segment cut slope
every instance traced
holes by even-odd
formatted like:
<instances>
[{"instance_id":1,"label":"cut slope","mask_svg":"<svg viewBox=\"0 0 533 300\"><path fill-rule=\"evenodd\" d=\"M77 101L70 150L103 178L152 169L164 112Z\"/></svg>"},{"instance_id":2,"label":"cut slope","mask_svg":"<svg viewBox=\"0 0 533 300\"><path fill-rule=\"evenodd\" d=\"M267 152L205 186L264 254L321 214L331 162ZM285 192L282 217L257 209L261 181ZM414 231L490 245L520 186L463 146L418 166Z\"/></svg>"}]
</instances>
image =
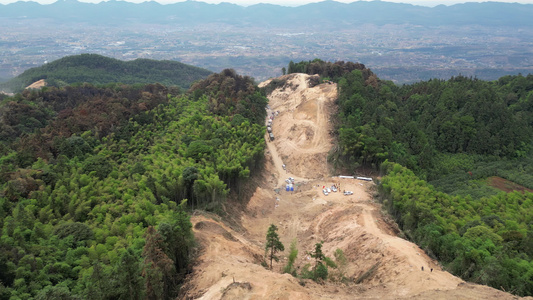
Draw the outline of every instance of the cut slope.
<instances>
[{"instance_id":1,"label":"cut slope","mask_svg":"<svg viewBox=\"0 0 533 300\"><path fill-rule=\"evenodd\" d=\"M392 234L395 230L387 224L381 214L380 205L373 202L370 194L374 183L328 176L327 166L323 162L332 142L328 132L332 129L328 120L333 104L336 86L332 84L322 84L310 88L311 77L303 74L292 74L285 76L286 84L273 92L269 97L271 111L279 112L274 118L272 129L276 137L274 142L268 142L265 169L260 179L260 186L256 189L240 219L243 228L231 228L220 221L210 220L204 216L194 216L191 221L195 224L195 233L202 246L201 253L193 274L186 285L184 297L208 299L367 299L430 298L445 299L454 298L475 299L481 297L485 299L515 299L512 295L487 287L469 284L443 270L417 246ZM299 271L312 260L306 252L314 248L315 243L324 242L323 250L327 256L333 257L336 249L342 249L348 260L344 275L350 283L330 283L318 284L309 280L300 280L280 272L286 261L287 250L282 255L281 261L270 271L260 265L264 251L264 242L267 229L270 224L277 224L279 236L287 249L293 239L297 239L299 252L296 266ZM288 192L281 188L286 177L294 177L296 181L296 191ZM340 185L340 192L334 192L326 196L322 193L322 186ZM342 190L352 191L354 195L344 196ZM362 275L372 269L370 275L363 279ZM287 170L282 169L283 162L287 165ZM209 222L217 225L204 226ZM359 277L360 284L354 284Z\"/></svg>"},{"instance_id":2,"label":"cut slope","mask_svg":"<svg viewBox=\"0 0 533 300\"><path fill-rule=\"evenodd\" d=\"M44 79L42 79L35 82L34 82L26 87L25 89L39 89L47 85Z\"/></svg>"},{"instance_id":3,"label":"cut slope","mask_svg":"<svg viewBox=\"0 0 533 300\"><path fill-rule=\"evenodd\" d=\"M486 179L489 185L498 189L505 192L509 193L515 191L523 192L526 191L533 193L533 190L513 182L497 176L493 176Z\"/></svg>"},{"instance_id":4,"label":"cut slope","mask_svg":"<svg viewBox=\"0 0 533 300\"><path fill-rule=\"evenodd\" d=\"M333 145L330 133L332 128L327 120L332 113L334 108L333 104L336 97L336 84L326 84L314 85L318 80L318 76L311 76L303 74L291 74L279 78L286 82L282 88L275 89L269 96L270 112L275 112L272 129L276 138L272 146L272 142L267 146L272 153L276 152L286 166L289 172L299 178L309 178L313 179L322 178L327 175L327 154ZM265 82L260 86L265 86L269 82Z\"/></svg>"}]
</instances>

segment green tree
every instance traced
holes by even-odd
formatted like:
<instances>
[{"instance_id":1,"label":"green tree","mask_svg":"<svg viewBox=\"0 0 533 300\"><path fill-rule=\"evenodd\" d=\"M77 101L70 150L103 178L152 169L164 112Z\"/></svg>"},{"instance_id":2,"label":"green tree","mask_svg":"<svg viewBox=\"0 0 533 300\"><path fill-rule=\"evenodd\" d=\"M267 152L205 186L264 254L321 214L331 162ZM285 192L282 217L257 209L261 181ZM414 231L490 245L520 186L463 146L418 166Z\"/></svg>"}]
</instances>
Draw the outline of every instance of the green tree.
<instances>
[{"instance_id":1,"label":"green tree","mask_svg":"<svg viewBox=\"0 0 533 300\"><path fill-rule=\"evenodd\" d=\"M326 257L322 250L323 242L315 243L315 248L313 252L307 252L311 257L315 259L315 264L313 272L313 280L317 281L317 280L321 279L322 280L326 280L328 276L328 266L333 268L337 267L335 263L328 257Z\"/></svg>"},{"instance_id":2,"label":"green tree","mask_svg":"<svg viewBox=\"0 0 533 300\"><path fill-rule=\"evenodd\" d=\"M342 249L337 248L334 254L335 259L335 263L337 267L337 272L334 273L329 276L334 280L339 281L343 281L346 279L345 276L347 268L347 264L348 262L346 257Z\"/></svg>"},{"instance_id":3,"label":"green tree","mask_svg":"<svg viewBox=\"0 0 533 300\"><path fill-rule=\"evenodd\" d=\"M193 186L194 182L198 179L198 169L195 167L187 167L183 170L182 174L186 189L186 198L191 200L191 204L194 209L193 201L194 203L193 190Z\"/></svg>"},{"instance_id":4,"label":"green tree","mask_svg":"<svg viewBox=\"0 0 533 300\"><path fill-rule=\"evenodd\" d=\"M324 265L323 262L326 258L322 250L323 242L320 242L315 244L315 248L313 252L309 253L310 256L315 259L314 275L314 279L322 278L324 281L327 277L327 269Z\"/></svg>"},{"instance_id":5,"label":"green tree","mask_svg":"<svg viewBox=\"0 0 533 300\"><path fill-rule=\"evenodd\" d=\"M91 277L87 283L88 287L87 292L87 299L111 299L116 291L112 287L113 282L111 282L110 277L105 268L98 260L93 263Z\"/></svg>"},{"instance_id":6,"label":"green tree","mask_svg":"<svg viewBox=\"0 0 533 300\"><path fill-rule=\"evenodd\" d=\"M84 173L89 173L94 172L94 175L100 179L103 179L109 175L113 168L108 159L100 155L94 155L85 160L83 168Z\"/></svg>"},{"instance_id":7,"label":"green tree","mask_svg":"<svg viewBox=\"0 0 533 300\"><path fill-rule=\"evenodd\" d=\"M174 268L177 274L179 281L183 279L188 269L191 256L191 252L194 245L194 236L192 230L192 226L189 215L185 212L186 200L183 200L181 204L171 212L169 218L159 224L158 229L162 239L162 248L169 258L173 260L174 264Z\"/></svg>"},{"instance_id":8,"label":"green tree","mask_svg":"<svg viewBox=\"0 0 533 300\"><path fill-rule=\"evenodd\" d=\"M267 259L271 260L270 261L270 269L272 269L272 261L274 260L278 263L279 259L276 255L277 252L284 251L284 246L280 240L279 241L279 237L277 233L278 228L273 224L272 223L268 229L268 231L266 237L266 243L265 248Z\"/></svg>"},{"instance_id":9,"label":"green tree","mask_svg":"<svg viewBox=\"0 0 533 300\"><path fill-rule=\"evenodd\" d=\"M141 267L140 258L135 253L132 248L128 248L121 256L114 272L117 274L118 280L120 299L124 299L139 300L143 298L144 294L144 283L143 278L141 275L142 268Z\"/></svg>"},{"instance_id":10,"label":"green tree","mask_svg":"<svg viewBox=\"0 0 533 300\"><path fill-rule=\"evenodd\" d=\"M289 252L288 260L286 265L284 268L283 273L288 273L293 275L294 277L296 274L294 264L296 260L298 253L297 245L297 241L295 238L291 243L290 247Z\"/></svg>"},{"instance_id":11,"label":"green tree","mask_svg":"<svg viewBox=\"0 0 533 300\"><path fill-rule=\"evenodd\" d=\"M81 300L82 298L76 295L72 295L68 287L62 286L47 286L43 289L36 295L35 300Z\"/></svg>"}]
</instances>

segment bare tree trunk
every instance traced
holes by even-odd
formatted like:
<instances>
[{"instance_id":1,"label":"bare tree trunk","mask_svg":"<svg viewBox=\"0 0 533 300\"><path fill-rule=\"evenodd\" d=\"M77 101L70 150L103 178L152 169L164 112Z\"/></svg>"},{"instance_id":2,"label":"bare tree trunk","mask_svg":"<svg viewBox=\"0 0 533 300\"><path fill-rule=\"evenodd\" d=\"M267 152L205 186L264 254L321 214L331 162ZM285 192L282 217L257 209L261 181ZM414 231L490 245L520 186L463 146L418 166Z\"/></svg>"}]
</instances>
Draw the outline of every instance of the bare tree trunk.
<instances>
[{"instance_id":1,"label":"bare tree trunk","mask_svg":"<svg viewBox=\"0 0 533 300\"><path fill-rule=\"evenodd\" d=\"M272 245L271 250L270 264L270 268L272 271L272 263L274 251L274 247Z\"/></svg>"}]
</instances>

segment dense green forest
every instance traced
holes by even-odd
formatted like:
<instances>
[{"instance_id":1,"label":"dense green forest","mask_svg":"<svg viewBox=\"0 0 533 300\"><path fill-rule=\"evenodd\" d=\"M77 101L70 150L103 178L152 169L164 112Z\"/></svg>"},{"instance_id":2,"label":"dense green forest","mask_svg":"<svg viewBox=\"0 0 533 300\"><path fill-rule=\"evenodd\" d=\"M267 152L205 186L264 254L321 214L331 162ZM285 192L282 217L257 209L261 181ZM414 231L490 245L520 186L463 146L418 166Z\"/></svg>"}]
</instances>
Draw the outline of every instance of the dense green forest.
<instances>
[{"instance_id":1,"label":"dense green forest","mask_svg":"<svg viewBox=\"0 0 533 300\"><path fill-rule=\"evenodd\" d=\"M290 61L286 72L287 74L296 73L304 73L312 75L318 74L324 80L329 80L327 79L338 81L343 76L350 73L355 70L361 71L364 77L368 80L367 83L376 86L378 78L370 69L366 68L364 64L358 63L339 61L334 63L328 62L318 59L313 59L315 60L296 62ZM285 67L282 72L285 73Z\"/></svg>"},{"instance_id":2,"label":"dense green forest","mask_svg":"<svg viewBox=\"0 0 533 300\"><path fill-rule=\"evenodd\" d=\"M430 181L440 179L447 175L458 171L464 174L471 172L471 177L490 176L489 172L479 167L496 164L492 169L497 169L499 163L503 168L510 161L517 165L530 158L533 144L533 75L503 77L497 81L489 82L458 76L447 81L435 80L397 87L390 82L380 82L379 86L370 85L362 72L355 71L339 79L339 106L340 122L338 127L339 141L342 151L339 155L354 165L378 166L386 159L396 162L412 170L422 178ZM533 179L524 172L524 179L519 183L533 188Z\"/></svg>"},{"instance_id":3,"label":"dense green forest","mask_svg":"<svg viewBox=\"0 0 533 300\"><path fill-rule=\"evenodd\" d=\"M380 196L385 206L394 217L407 236L440 261L450 271L466 280L485 284L521 295L533 295L533 194L518 192L505 193L491 186L487 178L493 176L501 177L533 190L533 75L505 76L493 83L460 76L446 80L431 80L410 85L396 86L390 82L372 81L367 71L355 70L338 79L339 121L337 125L339 140L338 151L331 153L331 158L339 168L342 164L355 171L359 167L371 168L385 175L380 183Z\"/></svg>"},{"instance_id":4,"label":"dense green forest","mask_svg":"<svg viewBox=\"0 0 533 300\"><path fill-rule=\"evenodd\" d=\"M520 295L533 295L533 193L514 192L510 193L501 192L494 196L475 197L469 196L452 196L436 190L433 186L422 180L410 170L397 164L384 163L387 173L380 185L380 194L384 205L396 220L407 236L418 244L430 255L436 258L452 273L466 280L487 285Z\"/></svg>"},{"instance_id":5,"label":"dense green forest","mask_svg":"<svg viewBox=\"0 0 533 300\"><path fill-rule=\"evenodd\" d=\"M169 86L177 86L184 89L189 88L191 84L210 75L211 71L175 61L161 61L146 59L138 59L131 61L123 61L95 54L83 54L79 55L68 56L26 71L5 83L0 84L0 90L6 90L19 92L32 83L45 78L48 86L62 87L76 83L89 83L95 85L103 85L111 83L136 84L150 84L157 83Z\"/></svg>"},{"instance_id":6,"label":"dense green forest","mask_svg":"<svg viewBox=\"0 0 533 300\"><path fill-rule=\"evenodd\" d=\"M194 239L188 213L190 209L218 210L229 192L239 193L243 181L262 163L265 109L267 101L250 78L237 75L230 69L197 83L186 95L158 84L130 86L119 84L97 87L87 84L30 91L2 99L0 106L1 125L0 159L0 299L168 299L177 297L180 283L190 268L189 262L194 249Z\"/></svg>"}]
</instances>

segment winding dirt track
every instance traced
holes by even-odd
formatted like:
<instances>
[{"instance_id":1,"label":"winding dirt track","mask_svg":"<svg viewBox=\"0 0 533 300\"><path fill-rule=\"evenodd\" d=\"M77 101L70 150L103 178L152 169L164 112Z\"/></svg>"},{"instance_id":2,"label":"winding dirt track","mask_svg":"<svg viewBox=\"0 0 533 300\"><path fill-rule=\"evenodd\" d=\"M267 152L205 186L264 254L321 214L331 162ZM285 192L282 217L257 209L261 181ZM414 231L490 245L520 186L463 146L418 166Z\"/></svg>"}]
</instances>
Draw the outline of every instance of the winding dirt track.
<instances>
[{"instance_id":1,"label":"winding dirt track","mask_svg":"<svg viewBox=\"0 0 533 300\"><path fill-rule=\"evenodd\" d=\"M241 216L231 216L239 225L229 226L214 216L197 215L192 218L196 237L201 247L199 258L193 273L185 285L183 298L202 299L400 299L516 299L511 295L487 287L466 283L444 271L416 245L391 234L393 230L383 220L379 204L374 203L370 194L374 183L330 177L327 165L327 153L335 143L329 133L332 129L328 118L334 111L336 88L335 84L322 84L310 88L308 75L292 74L281 78L288 80L285 86L277 89L268 97L271 110L280 112L274 119L272 128L276 141L270 142L267 135L266 165L258 186ZM285 264L289 246L295 239L299 253L295 268L299 270L312 261L307 253L313 249L315 244L322 241L325 254L332 258L336 249L341 249L348 260L344 275L348 279L343 283L332 283L318 284L310 280L300 280L280 272ZM260 265L264 254L264 240L269 224L275 224L286 251L280 254L281 259L270 271ZM296 192L287 192L282 188L287 177L296 178ZM322 187L340 184L340 191L326 196L322 193ZM355 280L374 267L375 271L358 285ZM343 196L342 190L354 191L352 196ZM330 269L330 274L338 272Z\"/></svg>"}]
</instances>

